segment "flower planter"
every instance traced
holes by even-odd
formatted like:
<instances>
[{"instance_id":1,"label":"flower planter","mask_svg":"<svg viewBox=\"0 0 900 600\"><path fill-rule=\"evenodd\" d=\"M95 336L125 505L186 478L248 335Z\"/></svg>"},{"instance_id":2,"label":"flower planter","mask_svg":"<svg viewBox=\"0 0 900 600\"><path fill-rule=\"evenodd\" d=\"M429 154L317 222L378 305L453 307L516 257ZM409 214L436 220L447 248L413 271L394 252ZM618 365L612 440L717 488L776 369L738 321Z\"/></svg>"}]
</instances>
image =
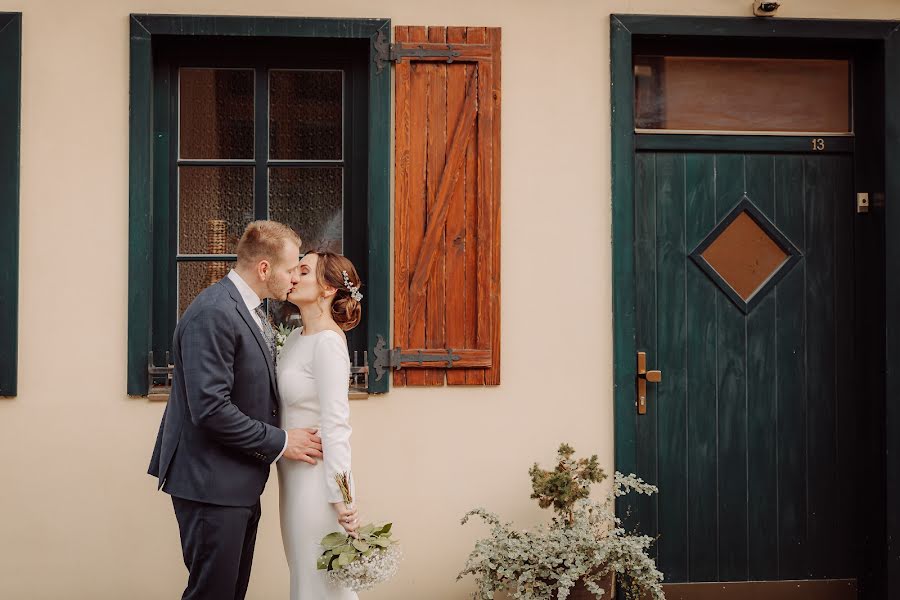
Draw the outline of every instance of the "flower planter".
<instances>
[{"instance_id":1,"label":"flower planter","mask_svg":"<svg viewBox=\"0 0 900 600\"><path fill-rule=\"evenodd\" d=\"M616 474L603 502L590 500L590 487L606 478L595 454L588 459L573 459L574 450L566 444L560 444L558 465L552 470L543 470L536 464L529 470L532 480L533 497L543 509L552 507L555 514L549 523L540 524L530 530L517 529L482 508L473 509L463 516L462 525L477 516L491 527L490 536L477 541L458 579L470 574L476 577L476 598L491 598L500 591L500 599L508 589L523 600L557 600L560 578L575 583L566 596L572 600L613 600L614 574L619 573L631 594L646 600L665 600L660 583L663 578L649 553L653 539L647 536L628 532L614 514L615 498L631 492L648 495L658 490L634 475ZM574 581L577 576L600 578L595 587L601 596L594 596L582 581Z\"/></svg>"},{"instance_id":2,"label":"flower planter","mask_svg":"<svg viewBox=\"0 0 900 600\"><path fill-rule=\"evenodd\" d=\"M589 592L582 581L578 580L575 585L569 592L568 600L597 600L596 596ZM613 591L614 583L613 574L610 574L603 578L601 585L605 593L600 597L604 600L613 598L614 589Z\"/></svg>"}]
</instances>

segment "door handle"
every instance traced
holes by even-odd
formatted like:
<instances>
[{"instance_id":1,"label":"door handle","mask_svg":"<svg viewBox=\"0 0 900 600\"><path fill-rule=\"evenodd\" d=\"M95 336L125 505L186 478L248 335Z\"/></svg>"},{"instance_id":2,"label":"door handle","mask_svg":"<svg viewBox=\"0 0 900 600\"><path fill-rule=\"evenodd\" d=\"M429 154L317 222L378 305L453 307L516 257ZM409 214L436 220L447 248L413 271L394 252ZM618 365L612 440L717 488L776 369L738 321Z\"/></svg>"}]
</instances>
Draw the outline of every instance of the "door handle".
<instances>
[{"instance_id":1,"label":"door handle","mask_svg":"<svg viewBox=\"0 0 900 600\"><path fill-rule=\"evenodd\" d=\"M637 352L637 408L640 415L646 414L647 408L647 382L658 383L662 381L662 372L659 370L647 370L646 365L646 352Z\"/></svg>"}]
</instances>

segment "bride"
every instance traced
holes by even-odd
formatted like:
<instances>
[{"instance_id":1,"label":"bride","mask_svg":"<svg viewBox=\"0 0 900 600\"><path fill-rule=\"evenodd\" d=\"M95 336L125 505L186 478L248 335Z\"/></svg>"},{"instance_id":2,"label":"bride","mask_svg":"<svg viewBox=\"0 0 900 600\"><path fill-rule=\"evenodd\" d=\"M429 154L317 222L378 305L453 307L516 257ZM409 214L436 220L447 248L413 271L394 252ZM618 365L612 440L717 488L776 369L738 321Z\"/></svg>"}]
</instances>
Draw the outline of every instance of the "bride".
<instances>
[{"instance_id":1,"label":"bride","mask_svg":"<svg viewBox=\"0 0 900 600\"><path fill-rule=\"evenodd\" d=\"M304 462L278 461L281 527L284 547L290 571L290 600L357 600L356 593L328 583L324 570L317 570L316 561L322 551L320 544L323 537L341 527L354 538L359 525L356 508L345 505L334 475L351 471L351 461L348 389L350 366L345 333L360 323L360 279L352 263L343 256L327 252L313 252L305 255L299 264L299 281L286 298L300 310L303 327L294 330L286 340L278 358L277 377L281 400L282 429L317 428L322 441L323 460L313 465Z\"/></svg>"}]
</instances>

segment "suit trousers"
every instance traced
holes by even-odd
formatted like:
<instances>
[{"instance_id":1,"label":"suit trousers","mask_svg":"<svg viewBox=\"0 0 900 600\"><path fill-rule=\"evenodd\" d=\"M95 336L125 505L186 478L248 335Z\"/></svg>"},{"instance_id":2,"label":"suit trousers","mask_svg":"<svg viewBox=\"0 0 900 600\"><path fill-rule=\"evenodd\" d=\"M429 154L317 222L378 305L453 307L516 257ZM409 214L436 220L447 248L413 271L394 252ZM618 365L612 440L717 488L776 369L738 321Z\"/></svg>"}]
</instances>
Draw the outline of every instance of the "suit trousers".
<instances>
[{"instance_id":1,"label":"suit trousers","mask_svg":"<svg viewBox=\"0 0 900 600\"><path fill-rule=\"evenodd\" d=\"M179 527L184 561L189 573L188 583L181 600L243 600L246 594L250 575L261 508L259 501L254 505L247 507L221 506L171 496Z\"/></svg>"}]
</instances>

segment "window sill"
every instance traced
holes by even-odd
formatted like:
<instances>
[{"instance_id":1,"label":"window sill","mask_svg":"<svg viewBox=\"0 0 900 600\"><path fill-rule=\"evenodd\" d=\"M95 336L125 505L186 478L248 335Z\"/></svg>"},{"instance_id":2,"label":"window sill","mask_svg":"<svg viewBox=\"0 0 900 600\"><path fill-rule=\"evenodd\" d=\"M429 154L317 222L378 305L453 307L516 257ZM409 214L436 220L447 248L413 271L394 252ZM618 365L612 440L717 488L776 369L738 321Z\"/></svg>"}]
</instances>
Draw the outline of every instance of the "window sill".
<instances>
[{"instance_id":1,"label":"window sill","mask_svg":"<svg viewBox=\"0 0 900 600\"><path fill-rule=\"evenodd\" d=\"M150 402L167 402L169 398L169 392L152 392L145 396L142 396ZM369 399L369 393L360 391L351 391L348 395L350 401L365 400Z\"/></svg>"}]
</instances>

